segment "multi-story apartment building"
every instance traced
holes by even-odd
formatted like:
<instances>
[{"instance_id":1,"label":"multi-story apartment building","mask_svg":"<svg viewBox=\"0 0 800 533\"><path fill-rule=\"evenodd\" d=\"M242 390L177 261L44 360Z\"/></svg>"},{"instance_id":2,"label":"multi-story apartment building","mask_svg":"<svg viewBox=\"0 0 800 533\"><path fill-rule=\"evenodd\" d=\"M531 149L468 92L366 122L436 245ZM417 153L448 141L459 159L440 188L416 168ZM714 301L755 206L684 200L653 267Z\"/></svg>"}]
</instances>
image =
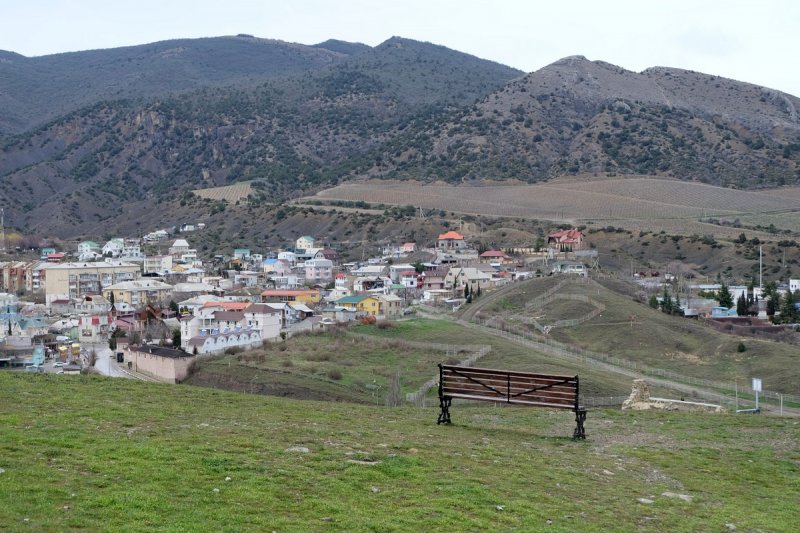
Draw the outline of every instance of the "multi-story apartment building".
<instances>
[{"instance_id":1,"label":"multi-story apartment building","mask_svg":"<svg viewBox=\"0 0 800 533\"><path fill-rule=\"evenodd\" d=\"M173 292L173 286L154 279L141 279L133 281L127 281L107 286L103 290L103 296L110 301L113 293L114 303L124 302L134 307L138 307L148 303L155 304L161 304L169 302L172 298Z\"/></svg>"},{"instance_id":2,"label":"multi-story apartment building","mask_svg":"<svg viewBox=\"0 0 800 533\"><path fill-rule=\"evenodd\" d=\"M105 288L114 284L138 279L141 274L141 266L134 264L110 260L103 262L47 264L44 287L47 304L56 299L71 299L80 297L87 294L102 294Z\"/></svg>"}]
</instances>

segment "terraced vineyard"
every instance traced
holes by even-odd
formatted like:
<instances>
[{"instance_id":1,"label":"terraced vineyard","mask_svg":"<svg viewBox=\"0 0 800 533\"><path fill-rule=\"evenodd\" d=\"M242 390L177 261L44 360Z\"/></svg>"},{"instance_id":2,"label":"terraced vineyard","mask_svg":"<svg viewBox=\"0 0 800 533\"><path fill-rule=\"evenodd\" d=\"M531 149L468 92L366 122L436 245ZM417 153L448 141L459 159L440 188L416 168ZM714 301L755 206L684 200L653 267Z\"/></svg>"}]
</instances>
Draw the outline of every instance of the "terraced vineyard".
<instances>
[{"instance_id":1,"label":"terraced vineyard","mask_svg":"<svg viewBox=\"0 0 800 533\"><path fill-rule=\"evenodd\" d=\"M202 198L207 198L213 200L223 200L230 203L234 203L240 200L246 199L248 195L252 193L253 189L250 182L240 182L231 185L211 188L199 189L192 191L198 196Z\"/></svg>"},{"instance_id":2,"label":"terraced vineyard","mask_svg":"<svg viewBox=\"0 0 800 533\"><path fill-rule=\"evenodd\" d=\"M425 185L414 182L397 182L375 181L346 184L320 192L316 197L325 199L401 205L412 205L430 209L442 209L456 213L624 226L629 229L736 236L742 231L738 228L700 222L712 218L733 222L737 219L743 224L768 226L773 223L777 228L800 232L799 202L800 188L790 188L753 192L716 187L698 183L642 177L578 180L572 179L556 180L543 184L508 186L471 186Z\"/></svg>"}]
</instances>

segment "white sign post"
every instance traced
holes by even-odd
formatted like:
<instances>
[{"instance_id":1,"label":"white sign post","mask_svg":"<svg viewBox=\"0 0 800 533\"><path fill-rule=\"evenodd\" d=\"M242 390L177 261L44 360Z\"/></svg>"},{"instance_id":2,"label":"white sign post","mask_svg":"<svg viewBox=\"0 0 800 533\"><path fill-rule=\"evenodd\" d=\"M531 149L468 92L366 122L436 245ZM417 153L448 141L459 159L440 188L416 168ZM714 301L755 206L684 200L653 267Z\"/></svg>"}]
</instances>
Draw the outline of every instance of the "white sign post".
<instances>
[{"instance_id":1,"label":"white sign post","mask_svg":"<svg viewBox=\"0 0 800 533\"><path fill-rule=\"evenodd\" d=\"M755 408L757 412L759 409L759 394L762 390L762 380L759 378L752 378L752 388L755 393Z\"/></svg>"}]
</instances>

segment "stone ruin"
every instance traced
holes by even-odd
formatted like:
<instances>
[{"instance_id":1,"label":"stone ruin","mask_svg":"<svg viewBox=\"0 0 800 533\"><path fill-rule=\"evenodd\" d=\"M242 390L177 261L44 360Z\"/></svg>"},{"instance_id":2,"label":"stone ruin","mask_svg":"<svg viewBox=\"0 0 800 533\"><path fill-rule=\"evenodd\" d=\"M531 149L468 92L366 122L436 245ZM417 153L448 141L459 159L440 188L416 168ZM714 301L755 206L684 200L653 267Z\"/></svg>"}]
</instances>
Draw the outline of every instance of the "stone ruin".
<instances>
[{"instance_id":1,"label":"stone ruin","mask_svg":"<svg viewBox=\"0 0 800 533\"><path fill-rule=\"evenodd\" d=\"M633 383L631 395L622 403L622 410L641 410L658 409L671 411L694 412L710 412L719 413L727 411L724 407L720 405L680 400L651 397L649 387L645 379L635 379Z\"/></svg>"}]
</instances>

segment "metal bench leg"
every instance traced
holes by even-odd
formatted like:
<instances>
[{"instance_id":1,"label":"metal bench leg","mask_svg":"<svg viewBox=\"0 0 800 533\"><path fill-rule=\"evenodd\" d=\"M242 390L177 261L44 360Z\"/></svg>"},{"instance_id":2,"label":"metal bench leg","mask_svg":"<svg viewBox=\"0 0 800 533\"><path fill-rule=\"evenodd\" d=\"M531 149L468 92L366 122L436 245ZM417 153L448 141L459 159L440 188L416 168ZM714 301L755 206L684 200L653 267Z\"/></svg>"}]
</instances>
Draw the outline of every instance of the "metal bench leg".
<instances>
[{"instance_id":1,"label":"metal bench leg","mask_svg":"<svg viewBox=\"0 0 800 533\"><path fill-rule=\"evenodd\" d=\"M585 409L578 409L575 411L576 417L576 428L574 432L573 440L582 439L586 438L585 434L584 423L586 418L587 410Z\"/></svg>"},{"instance_id":2,"label":"metal bench leg","mask_svg":"<svg viewBox=\"0 0 800 533\"><path fill-rule=\"evenodd\" d=\"M440 397L440 404L441 412L438 417L437 424L441 424L443 423L450 424L451 422L449 410L451 404L452 398L444 396L446 397Z\"/></svg>"}]
</instances>

